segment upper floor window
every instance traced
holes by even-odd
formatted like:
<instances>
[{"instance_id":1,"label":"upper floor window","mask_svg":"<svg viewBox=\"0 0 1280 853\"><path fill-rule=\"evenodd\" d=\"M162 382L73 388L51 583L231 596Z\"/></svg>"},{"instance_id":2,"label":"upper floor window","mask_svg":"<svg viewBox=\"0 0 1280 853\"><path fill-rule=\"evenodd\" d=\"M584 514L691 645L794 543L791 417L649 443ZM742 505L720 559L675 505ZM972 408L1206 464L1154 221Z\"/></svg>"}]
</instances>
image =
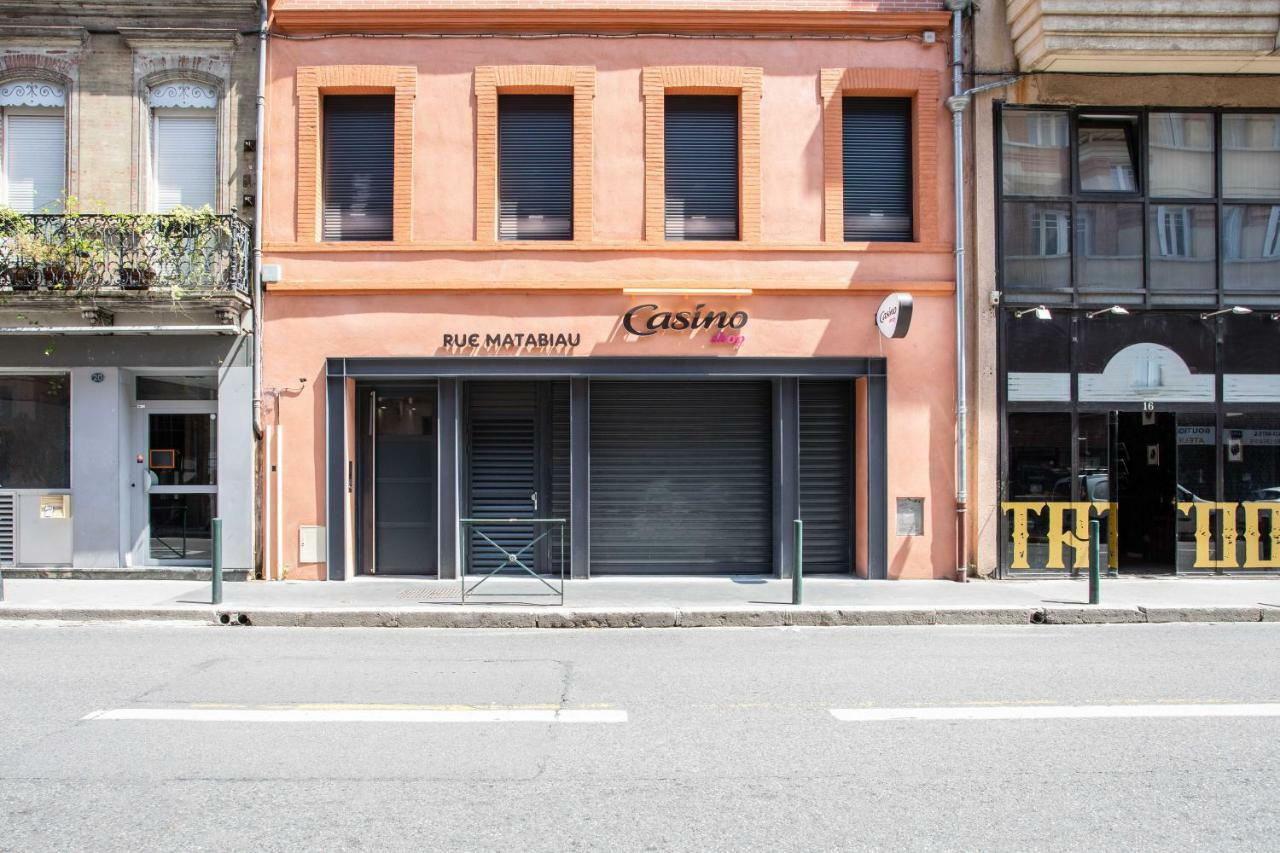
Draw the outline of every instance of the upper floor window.
<instances>
[{"instance_id":1,"label":"upper floor window","mask_svg":"<svg viewBox=\"0 0 1280 853\"><path fill-rule=\"evenodd\" d=\"M735 96L709 95L666 95L665 101L665 235L667 240L735 240L739 238L739 98Z\"/></svg>"},{"instance_id":2,"label":"upper floor window","mask_svg":"<svg viewBox=\"0 0 1280 853\"><path fill-rule=\"evenodd\" d=\"M913 240L912 103L909 98L878 98L844 97L843 105L844 239L848 241L883 241L906 242Z\"/></svg>"},{"instance_id":3,"label":"upper floor window","mask_svg":"<svg viewBox=\"0 0 1280 853\"><path fill-rule=\"evenodd\" d=\"M395 100L393 95L330 95L323 98L322 160L323 164L322 187L323 203L322 238L328 241L384 241L393 239L394 145Z\"/></svg>"},{"instance_id":4,"label":"upper floor window","mask_svg":"<svg viewBox=\"0 0 1280 853\"><path fill-rule=\"evenodd\" d=\"M22 213L56 213L62 211L66 184L66 124L65 113L66 93L62 86L42 80L16 80L0 85L0 118L3 124L3 151L0 156L5 204Z\"/></svg>"},{"instance_id":5,"label":"upper floor window","mask_svg":"<svg viewBox=\"0 0 1280 853\"><path fill-rule=\"evenodd\" d=\"M1131 193L1137 191L1138 125L1136 116L1080 115L1077 125L1077 137L1080 189L1084 192L1104 192Z\"/></svg>"},{"instance_id":6,"label":"upper floor window","mask_svg":"<svg viewBox=\"0 0 1280 853\"><path fill-rule=\"evenodd\" d=\"M153 86L148 92L151 114L152 208L158 213L167 213L178 207L197 208L217 206L217 91L214 87L189 81L176 81Z\"/></svg>"},{"instance_id":7,"label":"upper floor window","mask_svg":"<svg viewBox=\"0 0 1280 853\"><path fill-rule=\"evenodd\" d=\"M1001 113L1001 288L1015 301L1201 306L1259 291L1280 295L1280 112L1149 109L1106 111L1088 108L1002 108Z\"/></svg>"},{"instance_id":8,"label":"upper floor window","mask_svg":"<svg viewBox=\"0 0 1280 853\"><path fill-rule=\"evenodd\" d=\"M500 95L498 99L498 153L499 165L498 188L499 198L498 235L501 240L573 240L573 95Z\"/></svg>"}]
</instances>

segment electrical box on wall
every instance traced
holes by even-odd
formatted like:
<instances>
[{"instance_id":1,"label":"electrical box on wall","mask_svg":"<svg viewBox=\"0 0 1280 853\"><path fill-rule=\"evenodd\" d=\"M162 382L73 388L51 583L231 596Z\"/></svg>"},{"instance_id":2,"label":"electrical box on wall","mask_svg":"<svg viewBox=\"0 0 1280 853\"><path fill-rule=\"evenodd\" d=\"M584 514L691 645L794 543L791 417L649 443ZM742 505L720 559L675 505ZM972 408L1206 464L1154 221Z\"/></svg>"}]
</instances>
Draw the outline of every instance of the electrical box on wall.
<instances>
[{"instance_id":1,"label":"electrical box on wall","mask_svg":"<svg viewBox=\"0 0 1280 853\"><path fill-rule=\"evenodd\" d=\"M924 530L924 498L897 498L897 513L896 536L924 536Z\"/></svg>"},{"instance_id":2,"label":"electrical box on wall","mask_svg":"<svg viewBox=\"0 0 1280 853\"><path fill-rule=\"evenodd\" d=\"M326 541L326 527L316 525L302 525L299 529L299 555L298 560L299 564L320 563L325 561Z\"/></svg>"}]
</instances>

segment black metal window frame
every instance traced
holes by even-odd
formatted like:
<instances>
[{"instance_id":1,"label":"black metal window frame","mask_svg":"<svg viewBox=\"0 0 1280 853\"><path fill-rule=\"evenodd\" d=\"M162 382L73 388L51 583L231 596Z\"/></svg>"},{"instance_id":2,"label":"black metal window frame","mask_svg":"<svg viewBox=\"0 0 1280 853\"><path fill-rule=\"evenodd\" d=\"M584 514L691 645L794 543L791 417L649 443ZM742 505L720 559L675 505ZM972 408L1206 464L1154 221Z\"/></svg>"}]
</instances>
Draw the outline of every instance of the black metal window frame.
<instances>
[{"instance_id":1,"label":"black metal window frame","mask_svg":"<svg viewBox=\"0 0 1280 853\"><path fill-rule=\"evenodd\" d=\"M1280 205L1280 197L1223 197L1223 117L1227 115L1254 114L1280 115L1280 109L1263 107L1109 106L1030 104L1026 105L997 101L994 110L994 184L996 216L997 285L1002 302L1025 305L1045 304L1067 308L1104 306L1122 300L1128 307L1213 309L1242 304L1270 307L1280 306L1280 280L1274 290L1224 290L1224 208L1233 205ZM1004 205L1009 202L1069 205L1070 287L1037 289L1007 287L1004 235ZM1150 208L1162 205L1214 207L1215 254L1213 290L1154 292L1151 287ZM1111 290L1096 287L1080 288L1080 257L1076 249L1079 206L1085 203L1142 204L1142 287ZM1006 195L1004 191L1003 154L1004 112L1066 113L1068 117L1068 163L1070 192L1066 195ZM1214 164L1214 196L1202 198L1152 196L1150 192L1150 164L1149 116L1154 113L1212 114L1213 118ZM1133 116L1137 118L1136 191L1082 192L1078 164L1078 125L1081 116ZM1141 295L1140 304L1131 298Z\"/></svg>"},{"instance_id":2,"label":"black metal window frame","mask_svg":"<svg viewBox=\"0 0 1280 853\"><path fill-rule=\"evenodd\" d=\"M1008 370L1012 354L1008 352L1008 324L1042 322L1030 315L1016 318L1013 306L997 311L998 482L997 497L997 577L1062 576L1065 572L1057 570L1019 570L1015 572L1009 569L1011 542L1009 519L1001 505L1007 500L1011 464L1008 419L1009 414L1062 414L1070 417L1071 439L1071 501L1081 501L1087 499L1081 494L1080 417L1144 411L1142 402L1080 402L1079 397L1080 353L1079 337L1080 325L1089 321L1086 315L1090 305L1072 311L1063 306L1062 313L1069 315L1068 338L1068 368L1070 372L1070 401L1008 401ZM1249 402L1224 402L1224 357L1225 315L1201 320L1213 327L1215 402L1165 402L1158 405L1155 411L1176 414L1214 414L1215 435L1221 437L1226 427L1226 412L1234 414L1275 414L1280 404ZM1225 493L1225 443L1219 439L1216 443L1215 491L1212 499L1221 502ZM1171 308L1157 313L1199 316L1203 309L1190 310ZM1222 518L1215 520L1215 536L1220 538ZM1254 576L1258 569L1240 571Z\"/></svg>"}]
</instances>

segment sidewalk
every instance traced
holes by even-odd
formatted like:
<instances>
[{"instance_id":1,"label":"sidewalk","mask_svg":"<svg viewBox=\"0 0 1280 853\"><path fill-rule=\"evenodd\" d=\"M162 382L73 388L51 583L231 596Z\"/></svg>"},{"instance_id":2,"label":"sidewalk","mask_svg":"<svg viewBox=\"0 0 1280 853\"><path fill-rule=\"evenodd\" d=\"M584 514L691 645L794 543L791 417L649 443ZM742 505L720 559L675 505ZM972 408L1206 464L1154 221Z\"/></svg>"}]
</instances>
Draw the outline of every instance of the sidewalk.
<instances>
[{"instance_id":1,"label":"sidewalk","mask_svg":"<svg viewBox=\"0 0 1280 853\"><path fill-rule=\"evenodd\" d=\"M1080 624L1191 621L1280 622L1280 578L1145 578L1103 579L1101 605L1089 607L1087 582L1082 580L982 581L960 584L948 581L870 581L828 578L805 579L803 606L792 606L790 581L755 578L606 578L567 582L564 605L533 579L493 579L479 589L487 594L460 604L458 581L366 579L342 583L306 582L245 582L225 584L223 605L211 606L209 583L156 580L6 580L0 618L72 621L177 620L222 624L333 627L694 627L717 626L1002 624Z\"/></svg>"}]
</instances>

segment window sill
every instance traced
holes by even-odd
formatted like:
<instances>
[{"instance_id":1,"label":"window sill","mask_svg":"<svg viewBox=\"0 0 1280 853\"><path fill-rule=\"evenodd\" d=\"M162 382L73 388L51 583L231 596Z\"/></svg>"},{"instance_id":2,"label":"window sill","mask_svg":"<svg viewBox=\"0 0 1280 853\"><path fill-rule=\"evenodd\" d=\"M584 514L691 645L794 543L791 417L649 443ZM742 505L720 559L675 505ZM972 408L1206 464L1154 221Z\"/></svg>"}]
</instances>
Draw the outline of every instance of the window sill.
<instances>
[{"instance_id":1,"label":"window sill","mask_svg":"<svg viewBox=\"0 0 1280 853\"><path fill-rule=\"evenodd\" d=\"M951 253L953 248L950 243L830 242L800 243L770 243L727 241L544 241L508 241L485 242L356 241L267 243L263 248L265 253L280 254L399 252L420 253L478 253L487 254L513 252L676 253L811 253L844 254L893 253L928 254Z\"/></svg>"}]
</instances>

